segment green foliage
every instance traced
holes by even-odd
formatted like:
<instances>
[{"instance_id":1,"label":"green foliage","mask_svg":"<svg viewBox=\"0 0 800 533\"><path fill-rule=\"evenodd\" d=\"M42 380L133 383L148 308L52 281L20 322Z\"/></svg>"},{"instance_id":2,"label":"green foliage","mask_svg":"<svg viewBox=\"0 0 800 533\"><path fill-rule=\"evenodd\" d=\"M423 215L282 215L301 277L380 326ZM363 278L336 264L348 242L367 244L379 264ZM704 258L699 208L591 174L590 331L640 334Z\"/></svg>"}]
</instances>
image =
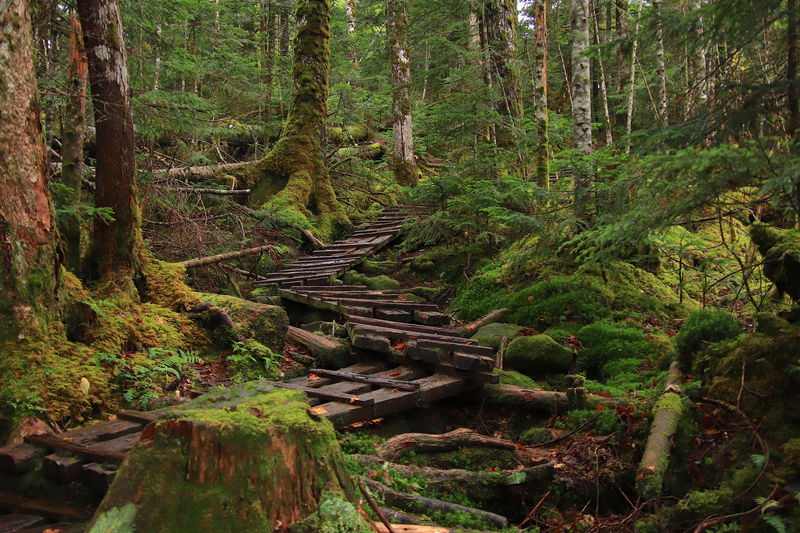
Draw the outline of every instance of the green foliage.
<instances>
[{"instance_id":1,"label":"green foliage","mask_svg":"<svg viewBox=\"0 0 800 533\"><path fill-rule=\"evenodd\" d=\"M252 339L232 343L232 352L227 358L231 372L233 382L238 383L258 379L273 379L279 377L280 371L278 366L281 356L272 352L269 348L259 342Z\"/></svg>"},{"instance_id":2,"label":"green foliage","mask_svg":"<svg viewBox=\"0 0 800 533\"><path fill-rule=\"evenodd\" d=\"M705 345L736 337L742 330L735 317L729 313L723 311L709 310L698 310L691 313L682 325L681 329L674 339L677 350L685 367L690 367L695 353L701 350Z\"/></svg>"},{"instance_id":3,"label":"green foliage","mask_svg":"<svg viewBox=\"0 0 800 533\"><path fill-rule=\"evenodd\" d=\"M610 317L611 313L609 307L614 296L591 277L579 276L561 276L537 283L510 296L507 303L512 310L508 319L523 325L540 327L554 325L563 322L571 322L590 323Z\"/></svg>"},{"instance_id":4,"label":"green foliage","mask_svg":"<svg viewBox=\"0 0 800 533\"><path fill-rule=\"evenodd\" d=\"M569 370L572 363L573 351L561 345L547 335L520 336L509 343L505 354L505 363L529 376L541 376L551 373L563 373Z\"/></svg>"},{"instance_id":5,"label":"green foliage","mask_svg":"<svg viewBox=\"0 0 800 533\"><path fill-rule=\"evenodd\" d=\"M341 432L337 432L337 438L344 453L349 455L354 454L374 455L376 451L376 445L380 443L383 439L366 431L351 430L353 431Z\"/></svg>"},{"instance_id":6,"label":"green foliage","mask_svg":"<svg viewBox=\"0 0 800 533\"><path fill-rule=\"evenodd\" d=\"M642 360L654 354L653 346L649 343L641 330L620 324L606 321L599 321L581 328L577 336L582 346L577 358L579 368L588 372L593 375L601 375L606 378L611 376L605 372L615 372L621 370L621 365L608 365L608 363L624 359Z\"/></svg>"},{"instance_id":7,"label":"green foliage","mask_svg":"<svg viewBox=\"0 0 800 533\"><path fill-rule=\"evenodd\" d=\"M612 408L600 411L592 410L574 410L569 412L566 416L559 419L555 422L556 427L567 429L573 429L585 423L591 419L595 419L591 426L591 430L598 435L608 435L618 430L621 425L616 413Z\"/></svg>"}]
</instances>

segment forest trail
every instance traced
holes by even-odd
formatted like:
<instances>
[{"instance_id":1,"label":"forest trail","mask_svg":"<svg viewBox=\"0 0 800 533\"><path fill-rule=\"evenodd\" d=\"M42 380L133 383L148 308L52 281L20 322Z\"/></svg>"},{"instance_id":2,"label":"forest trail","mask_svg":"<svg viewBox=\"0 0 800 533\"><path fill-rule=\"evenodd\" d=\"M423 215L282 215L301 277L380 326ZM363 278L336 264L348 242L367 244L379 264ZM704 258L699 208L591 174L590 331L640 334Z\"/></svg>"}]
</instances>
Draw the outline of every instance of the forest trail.
<instances>
[{"instance_id":1,"label":"forest trail","mask_svg":"<svg viewBox=\"0 0 800 533\"><path fill-rule=\"evenodd\" d=\"M330 419L336 428L427 405L500 379L492 372L495 362L495 351L463 336L450 323L450 317L433 304L420 302L400 290L373 290L361 285L330 285L332 281L399 237L404 224L410 217L408 207L387 208L369 227L357 231L350 236L299 258L279 271L260 278L257 284L275 286L282 300L332 312L344 318L357 362L337 369L311 369L306 376L282 382L268 382L275 386L305 391L309 397L312 414ZM9 480L40 468L50 481L63 487L63 494L51 494L35 488L0 484L0 507L9 513L0 516L0 533L22 533L41 530L42 525L69 533L71 522L87 520L112 482L119 464L138 441L144 427L176 406L150 411L121 410L109 420L62 433L27 436L23 443L0 448L0 480Z\"/></svg>"}]
</instances>

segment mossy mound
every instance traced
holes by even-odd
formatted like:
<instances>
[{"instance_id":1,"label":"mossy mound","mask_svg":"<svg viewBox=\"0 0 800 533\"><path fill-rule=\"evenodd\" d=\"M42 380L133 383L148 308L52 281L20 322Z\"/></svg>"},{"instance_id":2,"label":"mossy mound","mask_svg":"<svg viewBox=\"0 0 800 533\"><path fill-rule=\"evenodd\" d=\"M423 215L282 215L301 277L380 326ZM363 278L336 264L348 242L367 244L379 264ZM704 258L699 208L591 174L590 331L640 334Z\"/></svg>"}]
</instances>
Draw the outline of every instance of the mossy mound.
<instances>
[{"instance_id":1,"label":"mossy mound","mask_svg":"<svg viewBox=\"0 0 800 533\"><path fill-rule=\"evenodd\" d=\"M359 142L367 140L369 138L370 132L369 128L363 125L349 125L344 128L335 126L326 129L327 137L332 141L336 143L349 142Z\"/></svg>"},{"instance_id":2,"label":"mossy mound","mask_svg":"<svg viewBox=\"0 0 800 533\"><path fill-rule=\"evenodd\" d=\"M406 291L414 295L422 298L426 301L432 301L441 293L441 289L434 287L420 286L416 286Z\"/></svg>"},{"instance_id":3,"label":"mossy mound","mask_svg":"<svg viewBox=\"0 0 800 533\"><path fill-rule=\"evenodd\" d=\"M790 295L795 301L800 300L800 231L787 229L782 229L759 223L750 226L750 235L764 259L764 273L777 287L780 291Z\"/></svg>"},{"instance_id":4,"label":"mossy mound","mask_svg":"<svg viewBox=\"0 0 800 533\"><path fill-rule=\"evenodd\" d=\"M691 368L694 355L709 344L733 338L741 333L742 329L733 315L724 311L710 310L698 310L691 313L682 325L680 330L674 339L675 345L681 361L685 368Z\"/></svg>"},{"instance_id":5,"label":"mossy mound","mask_svg":"<svg viewBox=\"0 0 800 533\"><path fill-rule=\"evenodd\" d=\"M229 337L228 339L215 339L225 344L250 338L254 339L274 352L282 353L286 333L288 329L288 318L285 311L279 306L262 304L234 297L208 293L199 293L200 299L223 309L230 315L235 325L233 329L225 331L223 335Z\"/></svg>"},{"instance_id":6,"label":"mossy mound","mask_svg":"<svg viewBox=\"0 0 800 533\"><path fill-rule=\"evenodd\" d=\"M572 364L573 354L571 350L559 344L551 337L544 335L518 337L509 344L506 351L504 361L510 366L529 376L541 376L546 374L567 372Z\"/></svg>"},{"instance_id":7,"label":"mossy mound","mask_svg":"<svg viewBox=\"0 0 800 533\"><path fill-rule=\"evenodd\" d=\"M397 289L401 286L399 282L385 275L370 276L354 271L349 271L344 274L343 279L344 283L348 285L364 285L371 289L378 290L388 290Z\"/></svg>"},{"instance_id":8,"label":"mossy mound","mask_svg":"<svg viewBox=\"0 0 800 533\"><path fill-rule=\"evenodd\" d=\"M251 383L202 397L175 410L146 429L136 447L129 454L89 526L91 532L106 532L110 523L118 524L112 531L186 533L201 531L229 532L250 531L270 531L298 524L298 531L310 531L301 524L314 519L318 531L367 531L367 524L349 506L346 513L342 502L357 502L331 423L310 414L304 393L284 389L276 390L264 384ZM332 523L340 522L344 516L350 522L345 529L326 529Z\"/></svg>"},{"instance_id":9,"label":"mossy mound","mask_svg":"<svg viewBox=\"0 0 800 533\"><path fill-rule=\"evenodd\" d=\"M601 321L583 327L579 331L577 336L582 346L578 354L577 360L579 369L594 375L610 376L604 374L602 370L608 363L621 359L636 359L641 360L656 354L653 345L648 342L642 330L606 321Z\"/></svg>"},{"instance_id":10,"label":"mossy mound","mask_svg":"<svg viewBox=\"0 0 800 533\"><path fill-rule=\"evenodd\" d=\"M499 384L508 385L532 389L541 389L543 386L534 381L532 378L516 371L504 369L494 369L493 372L499 376Z\"/></svg>"},{"instance_id":11,"label":"mossy mound","mask_svg":"<svg viewBox=\"0 0 800 533\"><path fill-rule=\"evenodd\" d=\"M507 337L511 341L519 336L524 327L516 324L502 323L492 323L481 327L472 337L473 340L477 340L480 345L490 347L496 350L500 347L503 337Z\"/></svg>"},{"instance_id":12,"label":"mossy mound","mask_svg":"<svg viewBox=\"0 0 800 533\"><path fill-rule=\"evenodd\" d=\"M592 276L577 275L573 276L563 276L540 282L513 294L508 301L508 307L513 310L508 317L515 322L525 325L543 328L565 322L589 323L611 317L611 309L615 295L601 280Z\"/></svg>"},{"instance_id":13,"label":"mossy mound","mask_svg":"<svg viewBox=\"0 0 800 533\"><path fill-rule=\"evenodd\" d=\"M464 280L465 276L474 271L487 262L485 258L486 252L479 244L456 246L452 245L446 246L438 246L426 249L412 261L407 266L408 271L417 278L440 280L449 283L455 283Z\"/></svg>"}]
</instances>

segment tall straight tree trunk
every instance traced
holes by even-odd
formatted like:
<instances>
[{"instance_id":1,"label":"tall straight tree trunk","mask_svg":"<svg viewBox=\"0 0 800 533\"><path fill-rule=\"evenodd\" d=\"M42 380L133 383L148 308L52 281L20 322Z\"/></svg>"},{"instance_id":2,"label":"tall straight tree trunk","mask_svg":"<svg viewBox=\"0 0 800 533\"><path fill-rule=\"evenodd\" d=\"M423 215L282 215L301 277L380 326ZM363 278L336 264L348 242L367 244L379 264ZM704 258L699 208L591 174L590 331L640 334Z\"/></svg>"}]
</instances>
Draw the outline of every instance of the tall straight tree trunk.
<instances>
[{"instance_id":1,"label":"tall straight tree trunk","mask_svg":"<svg viewBox=\"0 0 800 533\"><path fill-rule=\"evenodd\" d=\"M634 108L634 103L636 83L636 73L637 55L639 43L638 37L639 27L639 23L637 19L635 30L635 34L631 57L630 78L628 94L626 117L626 154L630 153L631 147L632 120Z\"/></svg>"},{"instance_id":2,"label":"tall straight tree trunk","mask_svg":"<svg viewBox=\"0 0 800 533\"><path fill-rule=\"evenodd\" d=\"M161 42L162 28L159 23L156 27L156 47L159 51L155 59L154 75L153 84L153 91L157 91L159 88L160 77L161 71L161 60L160 53Z\"/></svg>"},{"instance_id":3,"label":"tall straight tree trunk","mask_svg":"<svg viewBox=\"0 0 800 533\"><path fill-rule=\"evenodd\" d=\"M586 156L592 154L591 90L590 61L586 54L589 44L589 0L571 0L572 74L572 112L574 127L575 145L581 155ZM574 210L577 218L585 225L590 225L592 220L590 200L591 177L584 169L578 169L575 176L574 191Z\"/></svg>"},{"instance_id":4,"label":"tall straight tree trunk","mask_svg":"<svg viewBox=\"0 0 800 533\"><path fill-rule=\"evenodd\" d=\"M277 45L276 12L275 0L261 0L262 20L263 28L262 32L264 41L262 45L262 70L264 77L265 92L264 97L264 124L268 123L271 119L272 103L272 95L274 84L275 56L276 46Z\"/></svg>"},{"instance_id":5,"label":"tall straight tree trunk","mask_svg":"<svg viewBox=\"0 0 800 533\"><path fill-rule=\"evenodd\" d=\"M626 93L626 89L630 74L629 52L628 42L629 32L629 5L628 0L614 0L615 4L615 23L617 47L617 66L615 79L616 85L616 93L620 101ZM616 122L619 127L624 126L625 116L617 107L616 118Z\"/></svg>"},{"instance_id":6,"label":"tall straight tree trunk","mask_svg":"<svg viewBox=\"0 0 800 533\"><path fill-rule=\"evenodd\" d=\"M602 58L598 58L598 64L600 72L600 85L602 105L605 122L605 135L606 145L613 144L613 130L609 107L607 84L604 63ZM595 2L592 11L596 43L598 44L605 43L605 39L601 36L598 11L599 7Z\"/></svg>"},{"instance_id":7,"label":"tall straight tree trunk","mask_svg":"<svg viewBox=\"0 0 800 533\"><path fill-rule=\"evenodd\" d=\"M661 126L666 127L669 121L668 112L668 100L666 76L666 69L665 52L664 37L662 0L653 0L653 8L655 9L657 18L656 37L657 53L657 73L659 86L658 101L658 114Z\"/></svg>"},{"instance_id":8,"label":"tall straight tree trunk","mask_svg":"<svg viewBox=\"0 0 800 533\"><path fill-rule=\"evenodd\" d=\"M798 80L798 29L797 27L800 22L798 15L797 4L797 0L788 0L787 9L788 18L787 39L787 78L788 88L787 93L789 118L788 123L788 134L798 140L800 133L800 88Z\"/></svg>"},{"instance_id":9,"label":"tall straight tree trunk","mask_svg":"<svg viewBox=\"0 0 800 533\"><path fill-rule=\"evenodd\" d=\"M489 58L488 67L493 80L493 86L498 94L496 109L503 118L503 122L496 129L496 141L498 148L516 148L523 111L518 69L516 65L517 55L517 40L518 26L515 0L484 0L484 12Z\"/></svg>"},{"instance_id":10,"label":"tall straight tree trunk","mask_svg":"<svg viewBox=\"0 0 800 533\"><path fill-rule=\"evenodd\" d=\"M353 42L352 42L356 29L356 11L355 0L346 0L346 6L345 4L348 30L349 44L349 56L351 63L355 66L357 66L359 62L357 53Z\"/></svg>"},{"instance_id":11,"label":"tall straight tree trunk","mask_svg":"<svg viewBox=\"0 0 800 533\"><path fill-rule=\"evenodd\" d=\"M417 180L417 169L413 151L413 136L410 91L410 60L408 50L406 28L408 15L406 0L388 0L388 31L390 44L392 95L393 133L393 162L396 179L402 185L414 185Z\"/></svg>"},{"instance_id":12,"label":"tall straight tree trunk","mask_svg":"<svg viewBox=\"0 0 800 533\"><path fill-rule=\"evenodd\" d=\"M534 6L535 45L534 88L535 116L538 137L535 149L536 177L537 185L542 188L549 188L550 161L549 156L549 130L547 67L547 46L548 42L547 19L549 7L549 0L536 0Z\"/></svg>"},{"instance_id":13,"label":"tall straight tree trunk","mask_svg":"<svg viewBox=\"0 0 800 533\"><path fill-rule=\"evenodd\" d=\"M91 268L94 277L121 280L132 279L138 267L138 258L141 245L140 215L137 203L135 175L135 145L126 59L119 9L116 0L78 0L78 11L83 29L89 67L89 75L94 106L96 133L96 185L95 198L97 207L112 208L114 221L106 223L99 221L95 224Z\"/></svg>"},{"instance_id":14,"label":"tall straight tree trunk","mask_svg":"<svg viewBox=\"0 0 800 533\"><path fill-rule=\"evenodd\" d=\"M69 202L75 211L80 200L84 153L83 148L86 125L85 115L86 83L88 68L84 47L82 29L76 14L71 17L71 31L69 61L67 75L67 98L62 137L62 182L71 189ZM80 272L81 236L80 220L76 212L67 215L60 228L66 250L66 263L69 269L76 273Z\"/></svg>"},{"instance_id":15,"label":"tall straight tree trunk","mask_svg":"<svg viewBox=\"0 0 800 533\"><path fill-rule=\"evenodd\" d=\"M283 5L279 15L280 37L280 55L284 57L289 54L290 34L290 9L285 5Z\"/></svg>"},{"instance_id":16,"label":"tall straight tree trunk","mask_svg":"<svg viewBox=\"0 0 800 533\"><path fill-rule=\"evenodd\" d=\"M47 179L47 160L43 138L32 51L33 45L30 11L27 0L6 0L0 4L0 91L0 184L2 190L0 197L0 371L10 366L6 358L19 357L8 345L47 336L50 326L58 321L57 295L59 275L59 260L56 247L56 235ZM7 383L16 377L0 374L0 382Z\"/></svg>"},{"instance_id":17,"label":"tall straight tree trunk","mask_svg":"<svg viewBox=\"0 0 800 533\"><path fill-rule=\"evenodd\" d=\"M698 41L698 46L693 57L693 69L694 81L693 86L696 88L697 94L696 102L701 103L706 101L708 97L708 82L707 78L708 74L707 55L707 51L705 43L704 21L702 15L699 13L703 4L702 0L692 0L691 7L698 17L696 29L696 33Z\"/></svg>"}]
</instances>

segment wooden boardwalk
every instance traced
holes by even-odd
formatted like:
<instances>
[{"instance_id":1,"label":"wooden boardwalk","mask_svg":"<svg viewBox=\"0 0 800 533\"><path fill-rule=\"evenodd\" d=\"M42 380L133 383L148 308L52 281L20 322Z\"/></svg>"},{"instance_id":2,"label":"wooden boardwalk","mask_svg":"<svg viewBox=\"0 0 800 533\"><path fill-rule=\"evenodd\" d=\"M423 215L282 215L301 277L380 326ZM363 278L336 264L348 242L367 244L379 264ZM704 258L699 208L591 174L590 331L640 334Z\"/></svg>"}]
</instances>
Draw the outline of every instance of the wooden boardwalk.
<instances>
[{"instance_id":1,"label":"wooden boardwalk","mask_svg":"<svg viewBox=\"0 0 800 533\"><path fill-rule=\"evenodd\" d=\"M327 418L338 427L424 406L498 380L492 370L495 362L493 350L461 336L450 325L450 318L436 307L400 290L372 290L364 286L331 285L333 280L397 238L410 213L405 208L388 208L370 227L357 231L349 237L301 257L280 271L266 275L258 284L274 284L283 299L338 313L344 318L355 354L360 361L340 369L311 369L307 376L283 382L269 382L274 386L301 390L307 393L314 413ZM72 532L68 523L88 519L113 479L118 465L138 440L143 428L170 408L153 411L121 411L110 420L63 433L27 437L24 443L0 448L0 513L0 533L37 533L46 528ZM37 469L52 482L70 487L80 484L80 491L67 490L60 498L46 498L33 492L24 493L16 486L25 475Z\"/></svg>"}]
</instances>

